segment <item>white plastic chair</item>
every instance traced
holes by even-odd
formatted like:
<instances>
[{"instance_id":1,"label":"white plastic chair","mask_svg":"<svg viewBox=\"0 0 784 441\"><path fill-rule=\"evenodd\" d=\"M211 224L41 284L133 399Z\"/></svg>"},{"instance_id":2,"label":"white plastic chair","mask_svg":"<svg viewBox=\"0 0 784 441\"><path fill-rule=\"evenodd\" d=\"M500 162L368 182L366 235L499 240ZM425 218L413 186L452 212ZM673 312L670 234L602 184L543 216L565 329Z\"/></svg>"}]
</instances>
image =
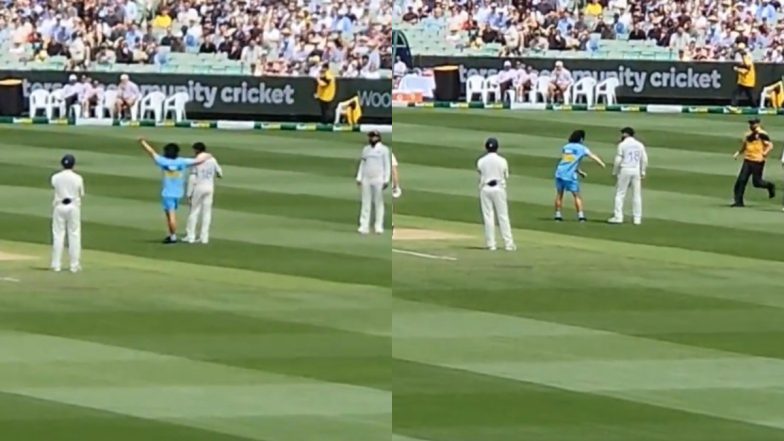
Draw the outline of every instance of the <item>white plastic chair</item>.
<instances>
[{"instance_id":1,"label":"white plastic chair","mask_svg":"<svg viewBox=\"0 0 784 441\"><path fill-rule=\"evenodd\" d=\"M766 109L766 103L771 102L770 98L770 94L775 90L779 83L780 82L775 83L767 86L762 89L759 101L759 109Z\"/></svg>"},{"instance_id":2,"label":"white plastic chair","mask_svg":"<svg viewBox=\"0 0 784 441\"><path fill-rule=\"evenodd\" d=\"M36 89L30 94L29 99L29 114L31 118L36 117L39 111L43 111L44 115L48 117L48 112L49 92L44 89Z\"/></svg>"},{"instance_id":3,"label":"white plastic chair","mask_svg":"<svg viewBox=\"0 0 784 441\"><path fill-rule=\"evenodd\" d=\"M107 112L111 119L115 119L116 101L117 103L118 92L115 90L105 90L100 98L99 102L94 111L96 118L100 118L103 119Z\"/></svg>"},{"instance_id":4,"label":"white plastic chair","mask_svg":"<svg viewBox=\"0 0 784 441\"><path fill-rule=\"evenodd\" d=\"M547 103L549 98L549 86L551 81L549 76L541 76L537 78L535 86L531 89L529 99L530 103L537 103L540 95L544 103Z\"/></svg>"},{"instance_id":5,"label":"white plastic chair","mask_svg":"<svg viewBox=\"0 0 784 441\"><path fill-rule=\"evenodd\" d=\"M482 90L482 100L485 105L491 102L489 98L491 94L493 97L493 101L498 101L502 99L501 95L500 86L497 75L491 75L484 80Z\"/></svg>"},{"instance_id":6,"label":"white plastic chair","mask_svg":"<svg viewBox=\"0 0 784 441\"><path fill-rule=\"evenodd\" d=\"M149 113L153 113L154 121L159 122L163 121L163 104L166 98L165 94L159 91L154 91L143 97L136 105L139 108L138 115L132 115L132 120L137 120L137 118L144 118Z\"/></svg>"},{"instance_id":7,"label":"white plastic chair","mask_svg":"<svg viewBox=\"0 0 784 441\"><path fill-rule=\"evenodd\" d=\"M56 110L58 115L61 118L67 118L66 109L66 105L62 89L58 89L51 92L48 96L46 111L47 119L52 120L54 116Z\"/></svg>"},{"instance_id":8,"label":"white plastic chair","mask_svg":"<svg viewBox=\"0 0 784 441\"><path fill-rule=\"evenodd\" d=\"M595 79L591 76L582 78L572 85L571 90L569 104L576 104L581 97L585 98L586 104L592 107L595 103L595 90L597 83Z\"/></svg>"},{"instance_id":9,"label":"white plastic chair","mask_svg":"<svg viewBox=\"0 0 784 441\"><path fill-rule=\"evenodd\" d=\"M185 92L178 92L164 100L163 105L163 118L165 119L168 114L172 112L175 122L185 121L186 117L186 111L185 109L186 105L190 100L190 96Z\"/></svg>"},{"instance_id":10,"label":"white plastic chair","mask_svg":"<svg viewBox=\"0 0 784 441\"><path fill-rule=\"evenodd\" d=\"M512 87L508 89L507 89L506 93L507 99L510 104L514 102L516 102L517 98L516 88Z\"/></svg>"},{"instance_id":11,"label":"white plastic chair","mask_svg":"<svg viewBox=\"0 0 784 441\"><path fill-rule=\"evenodd\" d=\"M484 87L484 83L485 79L482 75L472 75L467 79L466 86L466 102L470 103L474 95L479 95L481 98Z\"/></svg>"},{"instance_id":12,"label":"white plastic chair","mask_svg":"<svg viewBox=\"0 0 784 441\"><path fill-rule=\"evenodd\" d=\"M617 104L616 89L619 87L620 83L619 79L615 77L611 77L601 81L595 88L596 105L604 98L605 104L608 105L613 105Z\"/></svg>"}]
</instances>

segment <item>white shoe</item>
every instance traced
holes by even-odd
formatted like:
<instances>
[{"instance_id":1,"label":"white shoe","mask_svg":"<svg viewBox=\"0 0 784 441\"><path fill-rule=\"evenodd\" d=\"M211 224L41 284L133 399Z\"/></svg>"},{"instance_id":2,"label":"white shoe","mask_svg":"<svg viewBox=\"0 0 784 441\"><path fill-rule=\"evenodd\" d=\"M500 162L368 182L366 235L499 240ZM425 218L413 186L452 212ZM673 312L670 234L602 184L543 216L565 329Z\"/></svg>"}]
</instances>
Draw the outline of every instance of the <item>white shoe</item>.
<instances>
[{"instance_id":1,"label":"white shoe","mask_svg":"<svg viewBox=\"0 0 784 441\"><path fill-rule=\"evenodd\" d=\"M608 219L608 221L606 221L610 224L622 224L624 220L613 217L613 218Z\"/></svg>"},{"instance_id":2,"label":"white shoe","mask_svg":"<svg viewBox=\"0 0 784 441\"><path fill-rule=\"evenodd\" d=\"M184 241L185 242L191 244L196 243L196 239L194 238L187 237Z\"/></svg>"},{"instance_id":3,"label":"white shoe","mask_svg":"<svg viewBox=\"0 0 784 441\"><path fill-rule=\"evenodd\" d=\"M369 230L364 229L360 227L357 231L361 234L364 235L365 235L369 234Z\"/></svg>"},{"instance_id":4,"label":"white shoe","mask_svg":"<svg viewBox=\"0 0 784 441\"><path fill-rule=\"evenodd\" d=\"M505 247L505 250L508 251L513 252L511 251L516 251L517 249L516 245L513 245Z\"/></svg>"},{"instance_id":5,"label":"white shoe","mask_svg":"<svg viewBox=\"0 0 784 441\"><path fill-rule=\"evenodd\" d=\"M497 250L496 246L489 246L486 248L490 251L495 251Z\"/></svg>"},{"instance_id":6,"label":"white shoe","mask_svg":"<svg viewBox=\"0 0 784 441\"><path fill-rule=\"evenodd\" d=\"M376 229L375 228L374 233L380 235L384 233L384 230L382 229Z\"/></svg>"},{"instance_id":7,"label":"white shoe","mask_svg":"<svg viewBox=\"0 0 784 441\"><path fill-rule=\"evenodd\" d=\"M61 268L55 267L54 267L50 269L54 272L60 272L61 270Z\"/></svg>"},{"instance_id":8,"label":"white shoe","mask_svg":"<svg viewBox=\"0 0 784 441\"><path fill-rule=\"evenodd\" d=\"M201 240L200 243L204 245L207 245L209 242L209 240Z\"/></svg>"},{"instance_id":9,"label":"white shoe","mask_svg":"<svg viewBox=\"0 0 784 441\"><path fill-rule=\"evenodd\" d=\"M81 266L75 266L70 269L70 272L75 273L80 272L81 270Z\"/></svg>"},{"instance_id":10,"label":"white shoe","mask_svg":"<svg viewBox=\"0 0 784 441\"><path fill-rule=\"evenodd\" d=\"M641 225L642 222L641 219L634 219L633 222L634 225Z\"/></svg>"}]
</instances>

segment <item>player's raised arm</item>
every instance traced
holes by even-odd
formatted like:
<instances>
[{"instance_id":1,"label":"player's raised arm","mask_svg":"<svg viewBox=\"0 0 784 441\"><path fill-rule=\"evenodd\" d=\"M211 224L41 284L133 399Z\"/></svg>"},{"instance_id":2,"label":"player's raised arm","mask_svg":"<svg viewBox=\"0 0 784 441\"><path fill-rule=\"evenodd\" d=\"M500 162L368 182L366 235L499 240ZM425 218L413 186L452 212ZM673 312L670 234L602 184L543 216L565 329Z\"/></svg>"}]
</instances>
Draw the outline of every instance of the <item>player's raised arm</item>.
<instances>
[{"instance_id":1,"label":"player's raised arm","mask_svg":"<svg viewBox=\"0 0 784 441\"><path fill-rule=\"evenodd\" d=\"M154 160L157 155L157 154L153 147L145 140L145 139L141 138L139 140L140 144L148 155Z\"/></svg>"}]
</instances>

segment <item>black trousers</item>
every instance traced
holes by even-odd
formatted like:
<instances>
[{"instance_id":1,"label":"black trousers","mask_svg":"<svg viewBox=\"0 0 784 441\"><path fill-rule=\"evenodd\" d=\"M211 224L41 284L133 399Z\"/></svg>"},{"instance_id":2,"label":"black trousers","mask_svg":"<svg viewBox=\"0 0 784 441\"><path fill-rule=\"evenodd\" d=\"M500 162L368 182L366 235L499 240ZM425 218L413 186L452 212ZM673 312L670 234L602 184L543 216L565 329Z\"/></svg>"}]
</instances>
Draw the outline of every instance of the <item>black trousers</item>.
<instances>
[{"instance_id":1,"label":"black trousers","mask_svg":"<svg viewBox=\"0 0 784 441\"><path fill-rule=\"evenodd\" d=\"M755 188L764 188L768 190L769 194L771 197L775 188L773 183L763 180L764 162L760 162L745 160L744 161L734 186L734 200L736 204L744 204L744 195L747 184L750 178L752 179L752 183Z\"/></svg>"},{"instance_id":2,"label":"black trousers","mask_svg":"<svg viewBox=\"0 0 784 441\"><path fill-rule=\"evenodd\" d=\"M733 106L737 106L740 100L741 96L745 96L748 102L751 107L756 107L756 100L754 94L754 88L740 85L737 86L733 93L731 102Z\"/></svg>"},{"instance_id":3,"label":"black trousers","mask_svg":"<svg viewBox=\"0 0 784 441\"><path fill-rule=\"evenodd\" d=\"M334 111L333 106L331 101L325 101L319 100L320 111L321 117L321 124L334 124Z\"/></svg>"}]
</instances>

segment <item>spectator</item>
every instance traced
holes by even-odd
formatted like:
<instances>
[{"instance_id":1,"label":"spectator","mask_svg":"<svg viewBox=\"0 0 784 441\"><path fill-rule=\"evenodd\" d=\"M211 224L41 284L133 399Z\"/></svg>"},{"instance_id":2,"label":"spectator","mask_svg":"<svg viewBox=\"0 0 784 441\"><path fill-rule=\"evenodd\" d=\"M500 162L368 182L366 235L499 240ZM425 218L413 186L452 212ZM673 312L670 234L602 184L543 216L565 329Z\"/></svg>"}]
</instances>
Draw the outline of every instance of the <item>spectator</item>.
<instances>
[{"instance_id":1,"label":"spectator","mask_svg":"<svg viewBox=\"0 0 784 441\"><path fill-rule=\"evenodd\" d=\"M115 113L118 118L122 119L124 115L130 117L131 108L136 104L141 97L141 92L138 86L130 80L128 74L121 74L117 90L117 97Z\"/></svg>"},{"instance_id":2,"label":"spectator","mask_svg":"<svg viewBox=\"0 0 784 441\"><path fill-rule=\"evenodd\" d=\"M550 90L550 95L554 102L564 102L565 94L569 89L573 83L573 79L571 73L564 67L563 62L559 60L555 64L553 71L551 73L551 80L549 88Z\"/></svg>"},{"instance_id":3,"label":"spectator","mask_svg":"<svg viewBox=\"0 0 784 441\"><path fill-rule=\"evenodd\" d=\"M589 4L585 8L585 15L592 18L597 19L601 17L603 12L603 8L599 1L600 0L591 0Z\"/></svg>"},{"instance_id":4,"label":"spectator","mask_svg":"<svg viewBox=\"0 0 784 441\"><path fill-rule=\"evenodd\" d=\"M160 29L170 29L172 25L172 19L170 15L170 10L166 6L160 8L153 20L152 23L153 28Z\"/></svg>"},{"instance_id":5,"label":"spectator","mask_svg":"<svg viewBox=\"0 0 784 441\"><path fill-rule=\"evenodd\" d=\"M208 54L214 54L218 52L218 49L213 40L212 35L209 35L201 45L200 50L199 48L199 53Z\"/></svg>"},{"instance_id":6,"label":"spectator","mask_svg":"<svg viewBox=\"0 0 784 441\"><path fill-rule=\"evenodd\" d=\"M240 59L244 65L250 66L251 71L255 69L256 64L263 54L263 50L258 44L257 40L251 40L247 46L241 50Z\"/></svg>"},{"instance_id":7,"label":"spectator","mask_svg":"<svg viewBox=\"0 0 784 441\"><path fill-rule=\"evenodd\" d=\"M332 104L335 98L336 90L336 83L335 78L330 69L329 64L325 63L321 65L316 81L317 83L315 97L319 103L321 116L321 122L324 124L330 124L332 121Z\"/></svg>"},{"instance_id":8,"label":"spectator","mask_svg":"<svg viewBox=\"0 0 784 441\"><path fill-rule=\"evenodd\" d=\"M87 57L89 52L82 38L81 33L77 32L70 44L68 50L68 55L69 61L67 69L71 71L86 69L89 61Z\"/></svg>"},{"instance_id":9,"label":"spectator","mask_svg":"<svg viewBox=\"0 0 784 441\"><path fill-rule=\"evenodd\" d=\"M686 33L683 27L678 27L676 32L670 37L669 46L671 50L678 51L685 51L688 47L692 41L691 36Z\"/></svg>"},{"instance_id":10,"label":"spectator","mask_svg":"<svg viewBox=\"0 0 784 441\"><path fill-rule=\"evenodd\" d=\"M82 88L82 85L78 83L78 79L75 74L71 74L68 79L68 83L62 89L62 95L65 101L66 109L70 109L73 105L78 103L79 97L80 92Z\"/></svg>"}]
</instances>

